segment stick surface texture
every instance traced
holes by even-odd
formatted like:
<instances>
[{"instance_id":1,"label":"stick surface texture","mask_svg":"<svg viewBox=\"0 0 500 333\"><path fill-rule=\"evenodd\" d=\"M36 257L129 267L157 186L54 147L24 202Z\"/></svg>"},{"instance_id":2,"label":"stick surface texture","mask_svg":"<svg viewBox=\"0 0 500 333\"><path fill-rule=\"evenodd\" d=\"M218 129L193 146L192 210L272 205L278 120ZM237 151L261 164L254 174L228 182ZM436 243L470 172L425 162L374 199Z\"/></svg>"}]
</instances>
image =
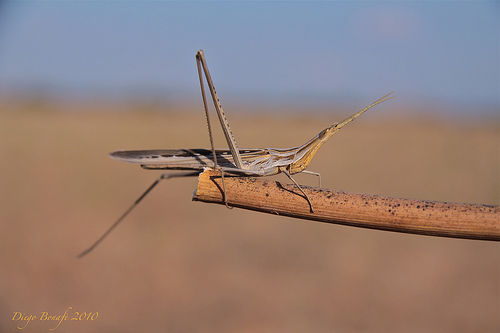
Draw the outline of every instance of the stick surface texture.
<instances>
[{"instance_id":1,"label":"stick surface texture","mask_svg":"<svg viewBox=\"0 0 500 333\"><path fill-rule=\"evenodd\" d=\"M436 236L469 239L500 241L500 206L443 202L394 198L363 194L357 194L317 188L303 187L310 199L314 208L314 213L310 212L309 204L302 193L295 185L246 177L232 177L224 176L227 201L230 206L274 214L309 220L367 228L398 232ZM222 192L223 185L220 171L207 170L200 174L198 187L192 200L201 202L224 204Z\"/></svg>"}]
</instances>

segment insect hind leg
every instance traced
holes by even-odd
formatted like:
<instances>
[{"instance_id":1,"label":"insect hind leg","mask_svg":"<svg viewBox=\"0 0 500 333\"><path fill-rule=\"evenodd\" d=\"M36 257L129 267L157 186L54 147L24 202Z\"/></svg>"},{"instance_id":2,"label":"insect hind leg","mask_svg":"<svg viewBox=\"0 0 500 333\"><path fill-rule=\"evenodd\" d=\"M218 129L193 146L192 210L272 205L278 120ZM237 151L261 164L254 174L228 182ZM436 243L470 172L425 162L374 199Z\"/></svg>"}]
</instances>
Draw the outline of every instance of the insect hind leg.
<instances>
[{"instance_id":1,"label":"insect hind leg","mask_svg":"<svg viewBox=\"0 0 500 333\"><path fill-rule=\"evenodd\" d=\"M171 173L164 173L149 186L146 191L142 193L139 197L116 221L93 245L86 250L79 254L77 257L81 258L90 252L107 237L116 226L141 202L149 193L161 180L166 179L182 177L196 176L200 174L197 170L196 172Z\"/></svg>"},{"instance_id":2,"label":"insect hind leg","mask_svg":"<svg viewBox=\"0 0 500 333\"><path fill-rule=\"evenodd\" d=\"M223 196L224 203L226 207L226 208L231 209L235 208L234 207L229 205L227 201L227 197L225 185L224 171L221 169L220 168L221 176L221 177L223 189L222 188Z\"/></svg>"}]
</instances>

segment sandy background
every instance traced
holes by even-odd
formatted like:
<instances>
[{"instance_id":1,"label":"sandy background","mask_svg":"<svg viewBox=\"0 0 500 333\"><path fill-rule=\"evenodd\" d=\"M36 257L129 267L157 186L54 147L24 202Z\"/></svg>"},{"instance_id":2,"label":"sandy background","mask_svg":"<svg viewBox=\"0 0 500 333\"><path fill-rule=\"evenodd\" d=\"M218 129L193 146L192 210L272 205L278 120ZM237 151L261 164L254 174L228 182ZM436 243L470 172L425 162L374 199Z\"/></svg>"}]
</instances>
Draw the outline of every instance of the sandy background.
<instances>
[{"instance_id":1,"label":"sandy background","mask_svg":"<svg viewBox=\"0 0 500 333\"><path fill-rule=\"evenodd\" d=\"M90 105L56 107L45 103L18 105L2 103L0 113L0 332L15 332L27 322L12 320L15 312L38 316L21 332L48 332L59 322L38 320L43 312L60 316L70 307L68 315L98 313L97 320L63 321L55 332L496 332L500 330L500 252L498 243L408 235L360 229L278 217L191 201L197 178L168 180L156 188L94 252L79 261L75 255L91 245L160 173L108 159L107 154L117 149L196 148L209 146L202 110L170 109L157 113L157 107ZM323 146L308 169L322 173L323 187L354 192L420 199L499 205L499 138L498 119L480 119L469 122L403 115L392 121L385 113L379 117L374 109L342 130ZM357 110L335 110L330 113L286 116L286 112L252 114L226 109L240 147L287 147L301 144L326 127ZM298 175L296 179L305 185L315 185L315 177ZM219 134L218 146L225 147ZM285 176L275 178L288 183Z\"/></svg>"}]
</instances>

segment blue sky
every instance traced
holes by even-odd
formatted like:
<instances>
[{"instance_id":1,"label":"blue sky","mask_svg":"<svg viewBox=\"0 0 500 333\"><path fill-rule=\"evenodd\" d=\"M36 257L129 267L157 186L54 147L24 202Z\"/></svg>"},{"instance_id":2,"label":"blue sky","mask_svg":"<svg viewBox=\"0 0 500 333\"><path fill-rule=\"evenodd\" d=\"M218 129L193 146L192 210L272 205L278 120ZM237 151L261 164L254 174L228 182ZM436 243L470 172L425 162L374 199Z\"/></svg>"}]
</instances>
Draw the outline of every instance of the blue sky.
<instances>
[{"instance_id":1,"label":"blue sky","mask_svg":"<svg viewBox=\"0 0 500 333\"><path fill-rule=\"evenodd\" d=\"M28 2L9 1L0 3L0 94L7 95L28 91L47 93L54 97L123 98L151 96L168 99L190 98L199 94L195 61L195 52L203 47L216 86L222 101L294 100L327 102L359 100L371 101L395 89L399 103L410 105L421 101L446 105L451 108L458 105L499 107L500 84L499 6L497 1L228 1L207 2L187 1L32 1Z\"/></svg>"}]
</instances>

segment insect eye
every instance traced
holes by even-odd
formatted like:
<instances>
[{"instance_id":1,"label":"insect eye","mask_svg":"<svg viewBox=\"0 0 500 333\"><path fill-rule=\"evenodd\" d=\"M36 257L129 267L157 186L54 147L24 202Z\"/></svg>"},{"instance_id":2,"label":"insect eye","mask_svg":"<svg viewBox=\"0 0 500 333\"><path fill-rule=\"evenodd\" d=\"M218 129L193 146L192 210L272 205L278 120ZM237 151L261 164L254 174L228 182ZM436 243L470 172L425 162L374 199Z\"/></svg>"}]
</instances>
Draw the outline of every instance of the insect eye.
<instances>
[{"instance_id":1,"label":"insect eye","mask_svg":"<svg viewBox=\"0 0 500 333\"><path fill-rule=\"evenodd\" d=\"M318 136L320 140L324 139L324 137L325 137L327 133L327 129L325 129L321 132L320 132Z\"/></svg>"}]
</instances>

